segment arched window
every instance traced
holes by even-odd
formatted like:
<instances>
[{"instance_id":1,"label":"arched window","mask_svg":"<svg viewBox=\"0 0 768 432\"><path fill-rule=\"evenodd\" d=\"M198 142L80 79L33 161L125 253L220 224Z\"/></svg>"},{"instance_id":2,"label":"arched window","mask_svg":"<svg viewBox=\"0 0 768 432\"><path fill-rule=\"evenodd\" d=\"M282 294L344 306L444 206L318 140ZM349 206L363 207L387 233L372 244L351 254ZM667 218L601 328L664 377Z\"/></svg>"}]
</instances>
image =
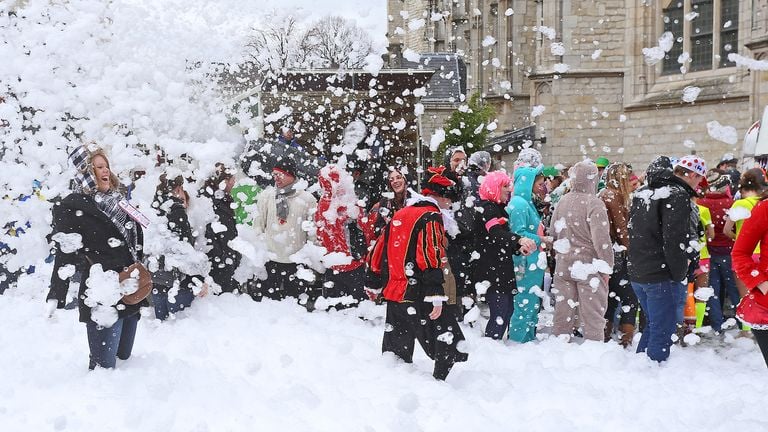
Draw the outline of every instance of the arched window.
<instances>
[{"instance_id":1,"label":"arched window","mask_svg":"<svg viewBox=\"0 0 768 432\"><path fill-rule=\"evenodd\" d=\"M739 0L673 0L668 2L662 13L663 31L672 33L674 42L671 50L667 52L662 65L662 74L676 74L736 66L728 58L728 54L738 52Z\"/></svg>"}]
</instances>

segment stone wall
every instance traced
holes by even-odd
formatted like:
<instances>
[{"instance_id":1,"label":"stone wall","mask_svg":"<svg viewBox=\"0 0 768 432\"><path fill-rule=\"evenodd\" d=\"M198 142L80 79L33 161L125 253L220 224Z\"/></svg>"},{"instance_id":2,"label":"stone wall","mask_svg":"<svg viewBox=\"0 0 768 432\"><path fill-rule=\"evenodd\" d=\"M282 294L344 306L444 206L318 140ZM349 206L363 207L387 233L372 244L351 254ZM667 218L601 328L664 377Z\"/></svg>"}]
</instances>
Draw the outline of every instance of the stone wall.
<instances>
[{"instance_id":1,"label":"stone wall","mask_svg":"<svg viewBox=\"0 0 768 432\"><path fill-rule=\"evenodd\" d=\"M725 152L740 154L744 134L751 123L750 117L744 114L749 112L749 101L712 104L686 105L649 110L630 112L626 114L627 120L623 123L624 131L624 158L643 170L654 156L661 154L678 156L695 152L706 160L708 167L714 167ZM707 130L707 123L716 119L720 124L735 127L737 134L737 145L730 145L710 137ZM685 139L695 143L694 148L684 145Z\"/></svg>"},{"instance_id":2,"label":"stone wall","mask_svg":"<svg viewBox=\"0 0 768 432\"><path fill-rule=\"evenodd\" d=\"M622 93L623 79L620 75L592 76L566 75L557 79L545 77L535 80L531 91L535 96L531 102L534 106L539 105L544 106L544 112L538 117L532 120L536 122L540 134L547 136L547 143L542 147L546 164L577 162L585 156L594 158L601 155L615 153L623 146L622 119Z\"/></svg>"},{"instance_id":3,"label":"stone wall","mask_svg":"<svg viewBox=\"0 0 768 432\"><path fill-rule=\"evenodd\" d=\"M547 143L543 145L542 150L547 164L576 162L584 157L596 158L603 155L612 160L625 161L642 170L656 155L663 154L678 156L695 152L705 158L711 165L727 152L739 154L744 133L753 120L743 114L749 111L749 101L743 100L705 104L682 104L624 111L622 98L623 76L570 77L566 75L554 80L539 80L532 91L536 96L531 103L545 105L545 111L536 121L541 133L547 136ZM713 139L708 132L707 123L713 120L736 129L737 143L732 145Z\"/></svg>"},{"instance_id":4,"label":"stone wall","mask_svg":"<svg viewBox=\"0 0 768 432\"><path fill-rule=\"evenodd\" d=\"M489 98L485 101L492 106L496 112L497 124L496 134L508 132L525 127L530 125L529 119L530 109L529 97L526 95L521 95L512 100L508 100L502 97Z\"/></svg>"},{"instance_id":5,"label":"stone wall","mask_svg":"<svg viewBox=\"0 0 768 432\"><path fill-rule=\"evenodd\" d=\"M768 72L723 68L680 75L660 75L660 65L648 65L643 58L642 48L655 46L660 33L662 2L642 0L562 0L547 2L532 0L498 0L498 12L501 16L508 7L515 13L503 19L507 25L498 27L496 55L502 65L498 68L479 64L490 55L487 47L481 47L481 39L493 29L488 25L494 20L489 1L471 0L469 4L469 20L452 27L457 47L466 47L470 94L482 82L480 89L497 112L498 134L536 123L538 136L546 136L547 142L540 147L547 163L573 163L585 157L605 156L612 160L625 160L641 170L658 154L683 155L695 151L714 165L726 151L740 155L744 132L758 118L768 101ZM768 25L768 0L755 0L755 15L749 2L742 2L739 25L739 54L768 61L768 40L765 29ZM735 128L737 137L735 146L710 138L706 125L711 121ZM422 121L425 142L450 113L440 117L428 109ZM411 8L425 10L427 2L423 0L388 0L397 7L389 13L401 22L398 10ZM682 103L681 94L686 86L701 87L701 94L695 103ZM541 16L544 25L556 31L555 41L534 30ZM561 42L566 50L562 56L552 54L552 42ZM503 91L491 87L504 79L510 80L511 88ZM531 111L537 104L546 107L540 116L531 119ZM413 39L404 46L418 51L425 44ZM569 72L555 72L556 63L568 64ZM471 15L475 6L483 13L478 17ZM409 9L412 18L418 15ZM468 34L471 40L461 40Z\"/></svg>"},{"instance_id":6,"label":"stone wall","mask_svg":"<svg viewBox=\"0 0 768 432\"><path fill-rule=\"evenodd\" d=\"M425 37L425 33L427 26L414 30L410 30L408 25L411 20L424 18L426 23L429 23L429 17L425 16L426 4L425 0L388 0L388 33L390 45L401 44L403 47L403 52L407 47L417 52L427 52L429 49L429 44ZM407 12L407 18L403 18L401 11ZM402 31L397 30L399 26Z\"/></svg>"},{"instance_id":7,"label":"stone wall","mask_svg":"<svg viewBox=\"0 0 768 432\"><path fill-rule=\"evenodd\" d=\"M563 0L562 29L562 40L565 50L565 54L562 58L562 62L570 66L571 70L600 69L624 69L627 48L625 38L627 12L625 0L607 0L603 1L585 0ZM593 58L597 49L602 51Z\"/></svg>"}]
</instances>

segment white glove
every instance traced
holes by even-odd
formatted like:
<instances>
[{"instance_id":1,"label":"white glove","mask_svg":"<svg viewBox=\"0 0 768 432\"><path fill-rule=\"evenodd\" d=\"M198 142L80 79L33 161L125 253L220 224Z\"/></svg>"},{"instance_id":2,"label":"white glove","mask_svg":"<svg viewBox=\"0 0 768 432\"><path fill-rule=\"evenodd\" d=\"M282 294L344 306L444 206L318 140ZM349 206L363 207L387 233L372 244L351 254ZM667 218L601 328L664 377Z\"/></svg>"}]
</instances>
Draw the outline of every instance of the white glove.
<instances>
[{"instance_id":1,"label":"white glove","mask_svg":"<svg viewBox=\"0 0 768 432\"><path fill-rule=\"evenodd\" d=\"M45 315L48 319L53 317L58 305L58 301L54 299L51 299L46 301L46 303L44 307Z\"/></svg>"}]
</instances>

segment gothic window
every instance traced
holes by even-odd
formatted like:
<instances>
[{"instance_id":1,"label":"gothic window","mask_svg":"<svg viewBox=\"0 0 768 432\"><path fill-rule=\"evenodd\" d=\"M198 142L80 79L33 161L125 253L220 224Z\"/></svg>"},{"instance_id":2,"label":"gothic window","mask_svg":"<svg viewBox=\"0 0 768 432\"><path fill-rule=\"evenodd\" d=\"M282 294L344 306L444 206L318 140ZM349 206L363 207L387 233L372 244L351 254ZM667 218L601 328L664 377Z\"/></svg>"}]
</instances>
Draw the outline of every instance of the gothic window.
<instances>
[{"instance_id":1,"label":"gothic window","mask_svg":"<svg viewBox=\"0 0 768 432\"><path fill-rule=\"evenodd\" d=\"M684 25L684 12L682 0L673 0L669 7L663 10L664 32L670 32L675 37L674 42L671 50L666 53L663 63L663 74L679 72L680 65L678 59L683 52L683 37L682 37Z\"/></svg>"},{"instance_id":2,"label":"gothic window","mask_svg":"<svg viewBox=\"0 0 768 432\"><path fill-rule=\"evenodd\" d=\"M738 42L739 0L671 0L662 12L663 31L673 33L674 41L671 50L666 53L662 66L662 74L677 74L689 71L693 72L735 66L728 58L728 53L737 52Z\"/></svg>"},{"instance_id":3,"label":"gothic window","mask_svg":"<svg viewBox=\"0 0 768 432\"><path fill-rule=\"evenodd\" d=\"M499 34L499 18L498 3L491 3L489 9L489 13L490 15L488 19L490 35L498 41L489 47L490 58L494 58L498 57L500 35Z\"/></svg>"},{"instance_id":4,"label":"gothic window","mask_svg":"<svg viewBox=\"0 0 768 432\"><path fill-rule=\"evenodd\" d=\"M693 17L691 21L690 50L690 71L696 71L712 69L713 26L713 0L692 0L691 11L689 16Z\"/></svg>"},{"instance_id":5,"label":"gothic window","mask_svg":"<svg viewBox=\"0 0 768 432\"><path fill-rule=\"evenodd\" d=\"M739 3L739 0L721 0L721 11L720 50L720 67L735 67L735 62L728 60L728 54L737 52L738 44Z\"/></svg>"}]
</instances>

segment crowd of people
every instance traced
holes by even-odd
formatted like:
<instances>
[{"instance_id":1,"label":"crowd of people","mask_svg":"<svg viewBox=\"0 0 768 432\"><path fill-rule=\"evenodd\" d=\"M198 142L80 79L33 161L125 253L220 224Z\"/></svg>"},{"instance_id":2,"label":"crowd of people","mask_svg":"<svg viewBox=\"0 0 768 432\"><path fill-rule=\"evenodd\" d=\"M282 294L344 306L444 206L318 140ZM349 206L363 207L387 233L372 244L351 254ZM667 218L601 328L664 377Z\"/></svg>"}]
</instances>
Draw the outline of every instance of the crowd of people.
<instances>
[{"instance_id":1,"label":"crowd of people","mask_svg":"<svg viewBox=\"0 0 768 432\"><path fill-rule=\"evenodd\" d=\"M435 363L434 378L444 380L455 363L467 361L460 321L477 325L480 310L488 317L483 332L486 337L526 343L548 334L565 340L612 341L659 361L667 360L673 343L685 344L687 333L715 339L733 322L740 335L754 337L768 359L768 277L768 259L762 260L761 241L768 233L768 206L761 201L768 193L765 171L755 168L739 174L729 154L712 170L696 154L673 158L659 156L641 173L626 163L586 159L571 166L544 166L538 150L523 148L513 166L500 167L488 152L449 148L444 165L426 168L418 186L405 166L390 166L381 173L387 188L376 203L360 199L355 177L342 162L322 167L316 178L302 183L295 161L285 157L271 167L271 182L238 182L237 170L219 163L199 191L191 191L189 179L169 168L159 179L151 209L137 209L129 202L103 151L78 148L69 157L77 172L74 191L53 205L55 260L48 301L50 312L65 307L70 278L80 281L77 299L80 321L85 322L90 350L90 367L114 367L116 360L130 357L141 307L152 307L161 321L192 305L196 297L235 291L258 301L294 299L309 310L345 309L367 300L386 303L386 320L382 350L411 363L416 340ZM235 245L239 229L247 225L260 235L268 257L261 269L244 276L238 270L245 258ZM207 198L213 207L200 242L188 219L189 199ZM308 244L322 248L324 272L319 272L296 258ZM128 301L126 296L140 289L144 267L151 277L151 291L144 298ZM147 233L163 237L163 248L144 246ZM538 322L541 311L552 313L551 328ZM147 230L150 218L163 226ZM116 284L117 275L135 283Z\"/></svg>"}]
</instances>

